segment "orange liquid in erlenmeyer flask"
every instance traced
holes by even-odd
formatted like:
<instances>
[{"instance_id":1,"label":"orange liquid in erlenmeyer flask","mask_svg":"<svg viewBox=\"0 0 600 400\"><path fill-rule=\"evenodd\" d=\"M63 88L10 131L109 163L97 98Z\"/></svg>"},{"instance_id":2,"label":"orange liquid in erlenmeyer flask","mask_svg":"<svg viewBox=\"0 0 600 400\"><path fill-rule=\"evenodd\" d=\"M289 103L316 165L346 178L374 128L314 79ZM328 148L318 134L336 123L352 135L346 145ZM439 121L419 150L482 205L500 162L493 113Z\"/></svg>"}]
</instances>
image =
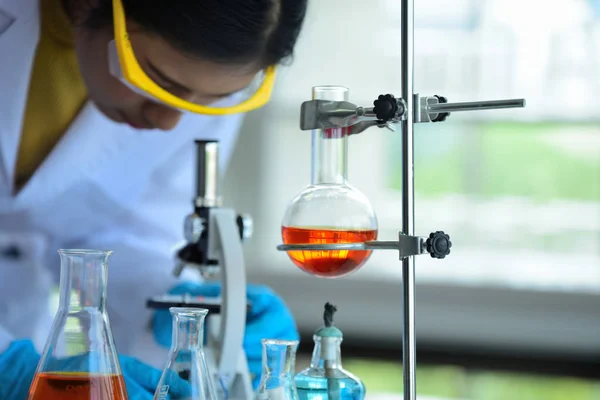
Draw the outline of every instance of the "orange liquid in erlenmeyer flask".
<instances>
[{"instance_id":1,"label":"orange liquid in erlenmeyer flask","mask_svg":"<svg viewBox=\"0 0 600 400\"><path fill-rule=\"evenodd\" d=\"M81 373L60 373L39 373L34 379L29 392L28 400L128 400L122 375L109 375Z\"/></svg>"},{"instance_id":2,"label":"orange liquid in erlenmeyer flask","mask_svg":"<svg viewBox=\"0 0 600 400\"><path fill-rule=\"evenodd\" d=\"M302 251L289 251L288 254L292 260L298 267L311 275L328 278L340 277L350 273L361 267L371 255L371 251L353 250L304 250ZM371 241L377 239L377 230L348 230L297 228L283 226L282 230L283 244L325 244L348 243Z\"/></svg>"}]
</instances>

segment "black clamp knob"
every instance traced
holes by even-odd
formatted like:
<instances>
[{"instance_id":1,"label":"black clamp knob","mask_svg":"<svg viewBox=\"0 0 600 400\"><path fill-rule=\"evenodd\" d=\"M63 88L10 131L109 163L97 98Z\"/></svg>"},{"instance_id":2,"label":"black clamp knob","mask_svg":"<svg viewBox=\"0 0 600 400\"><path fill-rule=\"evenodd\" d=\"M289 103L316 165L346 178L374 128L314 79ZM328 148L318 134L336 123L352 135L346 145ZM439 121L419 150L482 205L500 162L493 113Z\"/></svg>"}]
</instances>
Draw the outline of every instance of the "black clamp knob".
<instances>
[{"instance_id":1,"label":"black clamp knob","mask_svg":"<svg viewBox=\"0 0 600 400\"><path fill-rule=\"evenodd\" d=\"M246 214L241 215L237 215L236 222L239 231L241 240L243 241L248 239L252 237L253 231L253 220L251 216Z\"/></svg>"},{"instance_id":2,"label":"black clamp knob","mask_svg":"<svg viewBox=\"0 0 600 400\"><path fill-rule=\"evenodd\" d=\"M450 114L446 112L447 113L441 112L443 113L439 113L436 118L432 119L432 122L442 122L446 120L446 119ZM448 102L446 97L437 95L433 96L436 97L438 99L439 103L446 103Z\"/></svg>"},{"instance_id":3,"label":"black clamp knob","mask_svg":"<svg viewBox=\"0 0 600 400\"><path fill-rule=\"evenodd\" d=\"M450 249L452 245L449 235L444 233L443 231L436 231L438 232L431 233L426 241L426 249L430 254L432 258L436 258L441 259L445 258L445 256L450 254Z\"/></svg>"},{"instance_id":4,"label":"black clamp knob","mask_svg":"<svg viewBox=\"0 0 600 400\"><path fill-rule=\"evenodd\" d=\"M395 98L391 93L386 95L379 95L377 100L373 102L374 106L373 111L376 115L376 118L382 123L387 122L395 117L398 111L398 103Z\"/></svg>"}]
</instances>

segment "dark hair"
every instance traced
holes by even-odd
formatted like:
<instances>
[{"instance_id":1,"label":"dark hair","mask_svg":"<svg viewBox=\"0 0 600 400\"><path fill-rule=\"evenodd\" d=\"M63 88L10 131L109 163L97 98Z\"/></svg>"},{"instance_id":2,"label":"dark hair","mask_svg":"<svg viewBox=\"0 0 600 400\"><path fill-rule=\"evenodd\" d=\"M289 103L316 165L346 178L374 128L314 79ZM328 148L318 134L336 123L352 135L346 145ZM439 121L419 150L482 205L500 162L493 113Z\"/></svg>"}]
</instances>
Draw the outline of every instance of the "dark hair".
<instances>
[{"instance_id":1,"label":"dark hair","mask_svg":"<svg viewBox=\"0 0 600 400\"><path fill-rule=\"evenodd\" d=\"M137 0L122 0L127 18L135 21L148 31L157 34L179 50L189 55L208 59L215 62L227 64L237 64L258 63L260 67L278 64L288 60L291 56L305 17L308 0L177 0L159 1ZM82 24L89 28L102 28L112 25L112 0L89 1L90 7L85 11L86 17ZM81 0L72 0L71 4L79 7Z\"/></svg>"}]
</instances>

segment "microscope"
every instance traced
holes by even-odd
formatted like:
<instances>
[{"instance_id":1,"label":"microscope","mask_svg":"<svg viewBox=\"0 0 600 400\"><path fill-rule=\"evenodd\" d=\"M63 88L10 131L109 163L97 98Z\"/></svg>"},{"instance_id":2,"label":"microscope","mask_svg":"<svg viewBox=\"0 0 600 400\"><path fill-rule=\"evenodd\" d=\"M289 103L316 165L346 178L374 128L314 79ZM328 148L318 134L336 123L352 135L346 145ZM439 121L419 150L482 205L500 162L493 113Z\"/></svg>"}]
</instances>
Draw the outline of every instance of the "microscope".
<instances>
[{"instance_id":1,"label":"microscope","mask_svg":"<svg viewBox=\"0 0 600 400\"><path fill-rule=\"evenodd\" d=\"M194 201L194 211L185 218L184 227L185 244L177 253L177 262L173 273L178 277L186 267L199 272L205 282L221 281L221 296L217 298L194 297L189 295L177 296L170 295L153 298L146 303L149 308L166 309L170 307L192 307L208 309L206 343L204 350L209 370L215 374L215 388L226 392L229 399L248 399L252 397L252 382L243 346L243 342L247 313L251 306L246 299L246 276L242 243L252 235L252 219L246 215L238 215L233 209L222 207L222 200L219 194L219 141L208 141L196 140L196 193Z\"/></svg>"}]
</instances>

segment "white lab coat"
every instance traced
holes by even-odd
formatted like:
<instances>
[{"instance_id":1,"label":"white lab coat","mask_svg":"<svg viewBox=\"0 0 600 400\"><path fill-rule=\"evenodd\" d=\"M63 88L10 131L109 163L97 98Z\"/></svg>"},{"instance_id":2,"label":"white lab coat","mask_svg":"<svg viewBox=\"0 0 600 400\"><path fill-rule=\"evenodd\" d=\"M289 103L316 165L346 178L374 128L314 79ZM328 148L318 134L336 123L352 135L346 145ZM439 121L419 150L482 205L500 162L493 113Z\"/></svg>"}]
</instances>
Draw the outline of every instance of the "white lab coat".
<instances>
[{"instance_id":1,"label":"white lab coat","mask_svg":"<svg viewBox=\"0 0 600 400\"><path fill-rule=\"evenodd\" d=\"M232 152L242 116L217 117L185 115L176 129L169 132L135 130L107 119L91 103L87 103L64 136L32 178L17 196L12 195L12 185L31 68L39 35L39 17L38 0L0 0L0 254L12 244L22 251L21 257L16 259L0 255L0 353L16 338L32 337L38 349L42 350L53 317L49 312L48 295L59 279L59 248L109 249L115 251L109 261L108 292L108 312L118 351L147 359L152 355L134 353L137 344L150 337L149 323L152 312L144 308L147 297L164 293L177 282L173 275L173 246L182 239L183 219L192 209L195 161L193 139L219 139L221 167L225 166Z\"/></svg>"}]
</instances>

